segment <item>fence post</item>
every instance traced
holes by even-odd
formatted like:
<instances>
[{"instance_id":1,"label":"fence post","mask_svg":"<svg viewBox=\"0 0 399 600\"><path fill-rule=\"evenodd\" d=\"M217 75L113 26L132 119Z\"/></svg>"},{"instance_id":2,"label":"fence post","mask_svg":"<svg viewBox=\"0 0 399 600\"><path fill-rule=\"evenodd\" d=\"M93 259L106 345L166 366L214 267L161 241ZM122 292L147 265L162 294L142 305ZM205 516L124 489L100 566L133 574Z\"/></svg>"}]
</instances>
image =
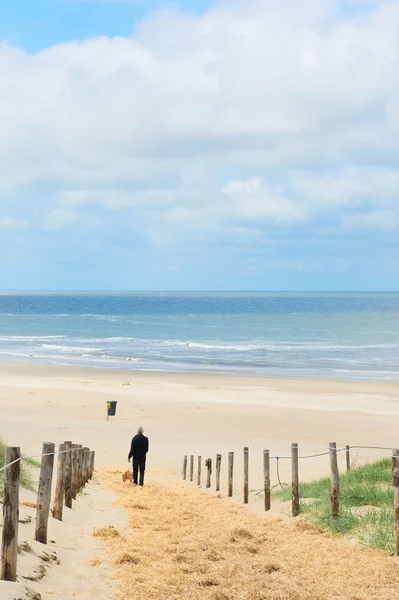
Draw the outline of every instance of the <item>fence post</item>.
<instances>
[{"instance_id":1,"label":"fence post","mask_svg":"<svg viewBox=\"0 0 399 600\"><path fill-rule=\"evenodd\" d=\"M348 445L346 445L346 467L347 471L350 471L351 469L350 452L350 446Z\"/></svg>"},{"instance_id":2,"label":"fence post","mask_svg":"<svg viewBox=\"0 0 399 600\"><path fill-rule=\"evenodd\" d=\"M202 461L202 457L198 455L197 475L197 485L200 486L201 486L201 475Z\"/></svg>"},{"instance_id":3,"label":"fence post","mask_svg":"<svg viewBox=\"0 0 399 600\"><path fill-rule=\"evenodd\" d=\"M269 450L263 450L263 459L264 481L264 493L265 511L269 511L271 507L271 499L270 476L270 457Z\"/></svg>"},{"instance_id":4,"label":"fence post","mask_svg":"<svg viewBox=\"0 0 399 600\"><path fill-rule=\"evenodd\" d=\"M18 534L19 512L19 490L20 468L20 447L7 447L5 455L5 465L15 462L5 469L4 474L3 524L1 554L1 580L15 582L17 577Z\"/></svg>"},{"instance_id":5,"label":"fence post","mask_svg":"<svg viewBox=\"0 0 399 600\"><path fill-rule=\"evenodd\" d=\"M211 482L212 464L212 459L210 458L208 458L206 462L207 470L207 477L206 488L210 488L211 486Z\"/></svg>"},{"instance_id":6,"label":"fence post","mask_svg":"<svg viewBox=\"0 0 399 600\"><path fill-rule=\"evenodd\" d=\"M244 504L248 504L248 480L249 458L249 448L245 446L244 451Z\"/></svg>"},{"instance_id":7,"label":"fence post","mask_svg":"<svg viewBox=\"0 0 399 600\"><path fill-rule=\"evenodd\" d=\"M396 556L399 556L399 450L392 450L392 481L394 492L394 509L395 531L395 552Z\"/></svg>"},{"instance_id":8,"label":"fence post","mask_svg":"<svg viewBox=\"0 0 399 600\"><path fill-rule=\"evenodd\" d=\"M78 486L77 493L80 493L83 487L83 449L82 445L78 445L78 449L77 470L77 476Z\"/></svg>"},{"instance_id":9,"label":"fence post","mask_svg":"<svg viewBox=\"0 0 399 600\"><path fill-rule=\"evenodd\" d=\"M339 476L336 443L331 441L329 445L330 455L331 477L331 488L330 499L331 517L332 519L336 519L339 515Z\"/></svg>"},{"instance_id":10,"label":"fence post","mask_svg":"<svg viewBox=\"0 0 399 600\"><path fill-rule=\"evenodd\" d=\"M65 457L66 457L65 464L65 506L70 509L72 508L72 442L67 440L64 444L66 452Z\"/></svg>"},{"instance_id":11,"label":"fence post","mask_svg":"<svg viewBox=\"0 0 399 600\"><path fill-rule=\"evenodd\" d=\"M187 456L184 456L183 467L183 480L186 480L187 478Z\"/></svg>"},{"instance_id":12,"label":"fence post","mask_svg":"<svg viewBox=\"0 0 399 600\"><path fill-rule=\"evenodd\" d=\"M232 497L233 495L233 479L234 459L234 452L229 452L228 457L228 497Z\"/></svg>"},{"instance_id":13,"label":"fence post","mask_svg":"<svg viewBox=\"0 0 399 600\"><path fill-rule=\"evenodd\" d=\"M190 482L193 482L194 476L194 455L191 455L190 458Z\"/></svg>"},{"instance_id":14,"label":"fence post","mask_svg":"<svg viewBox=\"0 0 399 600\"><path fill-rule=\"evenodd\" d=\"M92 479L93 478L95 461L95 451L91 451L90 456L90 479Z\"/></svg>"},{"instance_id":15,"label":"fence post","mask_svg":"<svg viewBox=\"0 0 399 600\"><path fill-rule=\"evenodd\" d=\"M37 512L35 534L35 540L44 544L47 544L47 536L48 520L50 508L52 480L54 460L55 444L53 443L43 443L41 465L37 501Z\"/></svg>"},{"instance_id":16,"label":"fence post","mask_svg":"<svg viewBox=\"0 0 399 600\"><path fill-rule=\"evenodd\" d=\"M219 491L220 489L220 480L221 466L222 456L221 454L217 454L216 459L216 491Z\"/></svg>"},{"instance_id":17,"label":"fence post","mask_svg":"<svg viewBox=\"0 0 399 600\"><path fill-rule=\"evenodd\" d=\"M78 453L79 445L77 444L72 444L72 496L73 500L76 500L76 498L78 490Z\"/></svg>"},{"instance_id":18,"label":"fence post","mask_svg":"<svg viewBox=\"0 0 399 600\"><path fill-rule=\"evenodd\" d=\"M292 516L295 517L299 515L299 471L298 448L298 443L291 443L292 468Z\"/></svg>"},{"instance_id":19,"label":"fence post","mask_svg":"<svg viewBox=\"0 0 399 600\"><path fill-rule=\"evenodd\" d=\"M83 485L84 487L87 483L89 479L90 459L90 450L88 447L84 447L86 448L83 448Z\"/></svg>"},{"instance_id":20,"label":"fence post","mask_svg":"<svg viewBox=\"0 0 399 600\"><path fill-rule=\"evenodd\" d=\"M67 456L65 452L66 448L65 444L61 444L60 443L58 453L57 480L53 508L53 516L56 520L62 521L63 509L64 493L65 487L65 478L66 464Z\"/></svg>"}]
</instances>

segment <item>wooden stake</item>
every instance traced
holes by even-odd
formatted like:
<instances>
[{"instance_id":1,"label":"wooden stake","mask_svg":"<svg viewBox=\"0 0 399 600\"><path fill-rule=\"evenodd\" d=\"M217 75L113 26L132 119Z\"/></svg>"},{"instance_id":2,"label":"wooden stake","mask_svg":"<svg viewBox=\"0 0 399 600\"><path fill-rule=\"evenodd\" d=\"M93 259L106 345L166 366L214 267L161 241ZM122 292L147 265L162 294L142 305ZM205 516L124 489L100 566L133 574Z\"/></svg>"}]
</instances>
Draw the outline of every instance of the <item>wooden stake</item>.
<instances>
[{"instance_id":1,"label":"wooden stake","mask_svg":"<svg viewBox=\"0 0 399 600\"><path fill-rule=\"evenodd\" d=\"M332 441L329 446L330 454L331 480L330 507L331 514L331 518L334 519L338 518L339 514L339 476L336 443Z\"/></svg>"},{"instance_id":2,"label":"wooden stake","mask_svg":"<svg viewBox=\"0 0 399 600\"><path fill-rule=\"evenodd\" d=\"M193 482L194 476L194 455L191 455L190 458L190 482Z\"/></svg>"},{"instance_id":3,"label":"wooden stake","mask_svg":"<svg viewBox=\"0 0 399 600\"><path fill-rule=\"evenodd\" d=\"M270 475L270 457L269 450L263 450L263 460L264 482L264 493L265 511L269 511L271 508L271 498Z\"/></svg>"},{"instance_id":4,"label":"wooden stake","mask_svg":"<svg viewBox=\"0 0 399 600\"><path fill-rule=\"evenodd\" d=\"M216 459L216 491L219 491L220 489L220 480L221 466L222 456L221 454L217 454Z\"/></svg>"},{"instance_id":5,"label":"wooden stake","mask_svg":"<svg viewBox=\"0 0 399 600\"><path fill-rule=\"evenodd\" d=\"M37 501L37 510L35 534L35 540L44 544L47 544L47 537L48 519L50 510L51 494L55 447L55 443L43 443L42 452L42 456Z\"/></svg>"},{"instance_id":6,"label":"wooden stake","mask_svg":"<svg viewBox=\"0 0 399 600\"><path fill-rule=\"evenodd\" d=\"M184 456L183 467L183 480L186 480L187 478L187 456Z\"/></svg>"},{"instance_id":7,"label":"wooden stake","mask_svg":"<svg viewBox=\"0 0 399 600\"><path fill-rule=\"evenodd\" d=\"M249 458L249 448L245 446L244 451L244 504L248 504L248 480Z\"/></svg>"},{"instance_id":8,"label":"wooden stake","mask_svg":"<svg viewBox=\"0 0 399 600\"><path fill-rule=\"evenodd\" d=\"M91 451L90 456L90 479L92 479L94 474L95 458L95 451Z\"/></svg>"},{"instance_id":9,"label":"wooden stake","mask_svg":"<svg viewBox=\"0 0 399 600\"><path fill-rule=\"evenodd\" d=\"M83 487L86 485L89 480L90 458L90 450L88 447L84 447L86 448L83 448L83 460L82 475Z\"/></svg>"},{"instance_id":10,"label":"wooden stake","mask_svg":"<svg viewBox=\"0 0 399 600\"><path fill-rule=\"evenodd\" d=\"M394 514L395 536L396 543L395 548L395 552L396 556L399 556L399 450L393 450L392 455L392 481L394 492Z\"/></svg>"},{"instance_id":11,"label":"wooden stake","mask_svg":"<svg viewBox=\"0 0 399 600\"><path fill-rule=\"evenodd\" d=\"M292 516L295 517L299 515L299 471L298 448L298 443L291 443L292 468Z\"/></svg>"},{"instance_id":12,"label":"wooden stake","mask_svg":"<svg viewBox=\"0 0 399 600\"><path fill-rule=\"evenodd\" d=\"M346 445L346 467L347 471L350 471L351 469L350 452L350 446L348 445Z\"/></svg>"},{"instance_id":13,"label":"wooden stake","mask_svg":"<svg viewBox=\"0 0 399 600\"><path fill-rule=\"evenodd\" d=\"M201 475L202 461L202 457L198 455L197 475L197 485L200 486L201 486Z\"/></svg>"},{"instance_id":14,"label":"wooden stake","mask_svg":"<svg viewBox=\"0 0 399 600\"><path fill-rule=\"evenodd\" d=\"M73 442L69 441L64 442L66 452L65 471L65 506L70 509L72 508L72 443Z\"/></svg>"},{"instance_id":15,"label":"wooden stake","mask_svg":"<svg viewBox=\"0 0 399 600\"><path fill-rule=\"evenodd\" d=\"M82 445L78 445L77 464L77 474L78 488L77 492L80 493L83 488L84 485L83 480L83 449Z\"/></svg>"},{"instance_id":16,"label":"wooden stake","mask_svg":"<svg viewBox=\"0 0 399 600\"><path fill-rule=\"evenodd\" d=\"M212 459L210 458L208 458L206 462L207 468L207 477L206 488L210 488L211 486L211 482L212 464Z\"/></svg>"},{"instance_id":17,"label":"wooden stake","mask_svg":"<svg viewBox=\"0 0 399 600\"><path fill-rule=\"evenodd\" d=\"M234 452L229 452L228 457L228 497L232 497L233 495L233 480L234 460Z\"/></svg>"},{"instance_id":18,"label":"wooden stake","mask_svg":"<svg viewBox=\"0 0 399 600\"><path fill-rule=\"evenodd\" d=\"M58 453L57 480L53 508L53 517L58 520L62 522L63 508L64 495L65 485L65 476L67 457L65 450L66 450L66 445L60 443Z\"/></svg>"},{"instance_id":19,"label":"wooden stake","mask_svg":"<svg viewBox=\"0 0 399 600\"><path fill-rule=\"evenodd\" d=\"M19 512L19 490L20 468L20 447L7 447L5 455L5 464L10 466L5 469L4 474L3 526L2 533L1 558L1 580L15 582L17 577L18 534Z\"/></svg>"},{"instance_id":20,"label":"wooden stake","mask_svg":"<svg viewBox=\"0 0 399 600\"><path fill-rule=\"evenodd\" d=\"M78 491L78 453L79 445L77 444L72 444L72 496L73 500L76 500L76 498Z\"/></svg>"}]
</instances>

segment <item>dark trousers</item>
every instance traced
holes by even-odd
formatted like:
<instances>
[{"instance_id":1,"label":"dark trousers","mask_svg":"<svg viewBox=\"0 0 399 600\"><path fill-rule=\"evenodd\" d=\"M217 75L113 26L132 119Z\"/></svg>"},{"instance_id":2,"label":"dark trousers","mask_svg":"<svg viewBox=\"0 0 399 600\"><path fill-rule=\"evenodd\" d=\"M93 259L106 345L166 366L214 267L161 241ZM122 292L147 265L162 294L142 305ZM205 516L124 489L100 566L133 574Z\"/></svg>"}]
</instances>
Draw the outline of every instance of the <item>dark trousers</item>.
<instances>
[{"instance_id":1,"label":"dark trousers","mask_svg":"<svg viewBox=\"0 0 399 600\"><path fill-rule=\"evenodd\" d=\"M139 485L143 487L144 481L144 476L146 460L145 458L133 458L133 480L134 484L138 484L138 473L140 470Z\"/></svg>"}]
</instances>

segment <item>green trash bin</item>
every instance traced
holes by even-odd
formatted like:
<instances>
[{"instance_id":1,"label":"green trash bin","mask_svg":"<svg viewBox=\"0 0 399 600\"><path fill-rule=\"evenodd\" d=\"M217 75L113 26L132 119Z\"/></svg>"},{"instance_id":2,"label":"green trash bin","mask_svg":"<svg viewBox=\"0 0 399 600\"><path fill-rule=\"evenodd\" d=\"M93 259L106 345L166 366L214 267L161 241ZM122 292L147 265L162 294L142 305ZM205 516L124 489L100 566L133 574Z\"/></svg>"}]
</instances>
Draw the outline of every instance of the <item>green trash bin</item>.
<instances>
[{"instance_id":1,"label":"green trash bin","mask_svg":"<svg viewBox=\"0 0 399 600\"><path fill-rule=\"evenodd\" d=\"M108 416L115 416L116 412L116 409L117 401L109 401L107 402L108 412Z\"/></svg>"}]
</instances>

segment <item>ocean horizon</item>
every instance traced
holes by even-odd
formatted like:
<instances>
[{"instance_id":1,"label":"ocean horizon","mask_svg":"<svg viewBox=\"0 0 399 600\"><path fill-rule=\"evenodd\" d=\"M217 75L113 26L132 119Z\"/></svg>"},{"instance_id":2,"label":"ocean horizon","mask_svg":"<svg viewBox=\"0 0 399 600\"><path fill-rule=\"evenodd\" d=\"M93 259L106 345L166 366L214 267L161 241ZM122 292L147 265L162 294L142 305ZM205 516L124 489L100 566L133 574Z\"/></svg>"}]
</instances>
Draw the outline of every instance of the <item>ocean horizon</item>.
<instances>
[{"instance_id":1,"label":"ocean horizon","mask_svg":"<svg viewBox=\"0 0 399 600\"><path fill-rule=\"evenodd\" d=\"M363 380L399 380L399 292L250 292L242 291L220 292L162 291L158 292L78 291L1 291L0 296L0 361L9 362L72 365L108 368L200 373L214 373L276 377L318 377Z\"/></svg>"}]
</instances>

